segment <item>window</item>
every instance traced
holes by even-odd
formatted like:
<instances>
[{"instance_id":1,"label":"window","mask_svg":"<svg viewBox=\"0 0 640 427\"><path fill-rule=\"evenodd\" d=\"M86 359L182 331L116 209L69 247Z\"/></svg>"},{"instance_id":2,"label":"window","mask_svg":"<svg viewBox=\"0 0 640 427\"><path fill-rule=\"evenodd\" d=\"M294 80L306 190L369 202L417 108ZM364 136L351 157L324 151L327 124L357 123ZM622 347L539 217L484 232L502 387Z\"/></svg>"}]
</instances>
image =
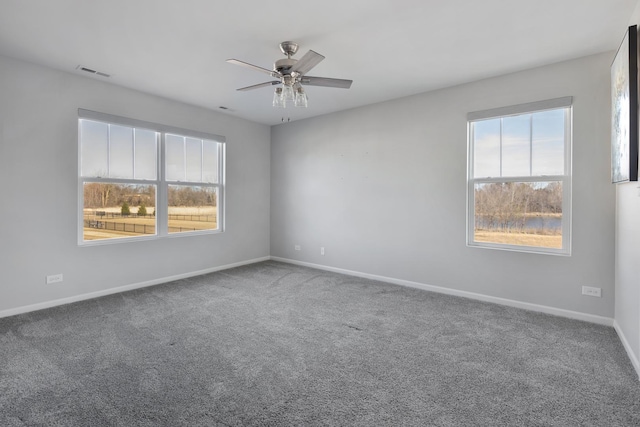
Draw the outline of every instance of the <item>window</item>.
<instances>
[{"instance_id":1,"label":"window","mask_svg":"<svg viewBox=\"0 0 640 427\"><path fill-rule=\"evenodd\" d=\"M569 255L570 251L571 208L571 97L556 99L472 113L468 115L468 213L467 244L474 246Z\"/></svg>"},{"instance_id":2,"label":"window","mask_svg":"<svg viewBox=\"0 0 640 427\"><path fill-rule=\"evenodd\" d=\"M224 137L190 131L83 110L79 110L79 243L85 244L180 235L219 232L223 230Z\"/></svg>"}]
</instances>

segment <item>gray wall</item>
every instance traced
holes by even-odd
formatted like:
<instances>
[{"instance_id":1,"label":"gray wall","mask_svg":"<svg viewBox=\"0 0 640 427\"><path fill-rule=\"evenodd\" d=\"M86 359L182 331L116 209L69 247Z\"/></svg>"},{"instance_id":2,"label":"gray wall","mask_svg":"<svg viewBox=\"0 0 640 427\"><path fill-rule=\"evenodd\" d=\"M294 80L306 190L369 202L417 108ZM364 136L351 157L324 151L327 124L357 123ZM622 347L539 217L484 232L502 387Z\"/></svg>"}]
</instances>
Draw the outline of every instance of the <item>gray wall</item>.
<instances>
[{"instance_id":1,"label":"gray wall","mask_svg":"<svg viewBox=\"0 0 640 427\"><path fill-rule=\"evenodd\" d=\"M640 307L640 184L635 182L617 185L616 210L616 255L615 278L615 321L618 332L637 371L640 374ZM640 25L640 4L634 12L629 25Z\"/></svg>"},{"instance_id":2,"label":"gray wall","mask_svg":"<svg viewBox=\"0 0 640 427\"><path fill-rule=\"evenodd\" d=\"M104 83L100 81L36 66L0 56L0 180L2 184L0 218L0 312L40 303L141 283L269 256L270 142L270 127ZM81 108L226 136L227 143L226 233L213 235L171 238L161 240L83 247L77 245L77 108ZM45 286L45 275L64 273L64 282Z\"/></svg>"},{"instance_id":3,"label":"gray wall","mask_svg":"<svg viewBox=\"0 0 640 427\"><path fill-rule=\"evenodd\" d=\"M307 120L272 127L271 172L271 256L474 293L610 318L614 315L614 222L615 188L610 184L609 69L613 53L584 58ZM466 116L467 112L554 98L563 96L574 96L573 141L573 249L570 257L473 248L466 247ZM602 298L581 296L582 285L602 287ZM325 247L326 255L320 256L320 246ZM303 250L293 250L297 243Z\"/></svg>"},{"instance_id":4,"label":"gray wall","mask_svg":"<svg viewBox=\"0 0 640 427\"><path fill-rule=\"evenodd\" d=\"M303 121L269 127L74 75L0 57L0 177L2 184L0 218L0 312L44 302L98 292L269 256L284 258L607 317L614 315L614 187L609 184L609 65L613 54L604 54ZM89 247L77 247L77 107L227 136L227 230L223 234ZM573 255L568 257L468 248L465 243L466 179L466 112L569 95L574 96ZM580 285L602 287L602 299L580 296ZM64 273L64 283L44 285L45 275ZM326 247L326 255L320 256L319 247ZM302 251L294 251L294 244L302 245Z\"/></svg>"}]
</instances>

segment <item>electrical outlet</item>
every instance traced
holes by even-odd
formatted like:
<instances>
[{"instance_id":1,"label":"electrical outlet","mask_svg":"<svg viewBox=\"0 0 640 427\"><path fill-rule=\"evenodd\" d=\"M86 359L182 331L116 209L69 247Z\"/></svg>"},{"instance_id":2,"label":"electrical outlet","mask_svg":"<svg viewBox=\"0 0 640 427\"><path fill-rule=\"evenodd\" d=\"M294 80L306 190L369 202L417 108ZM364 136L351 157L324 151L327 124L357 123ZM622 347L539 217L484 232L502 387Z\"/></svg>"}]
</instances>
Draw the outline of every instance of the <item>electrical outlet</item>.
<instances>
[{"instance_id":1,"label":"electrical outlet","mask_svg":"<svg viewBox=\"0 0 640 427\"><path fill-rule=\"evenodd\" d=\"M582 294L584 295L596 297L601 297L601 288L585 286L582 286Z\"/></svg>"},{"instance_id":2,"label":"electrical outlet","mask_svg":"<svg viewBox=\"0 0 640 427\"><path fill-rule=\"evenodd\" d=\"M301 246L299 245L295 245L294 247L295 251L299 251L301 250Z\"/></svg>"},{"instance_id":3,"label":"electrical outlet","mask_svg":"<svg viewBox=\"0 0 640 427\"><path fill-rule=\"evenodd\" d=\"M326 248L322 247L320 249L320 255L325 255L325 249Z\"/></svg>"},{"instance_id":4,"label":"electrical outlet","mask_svg":"<svg viewBox=\"0 0 640 427\"><path fill-rule=\"evenodd\" d=\"M58 274L46 276L46 284L51 284L61 282L63 281L63 274L61 273L59 274Z\"/></svg>"}]
</instances>

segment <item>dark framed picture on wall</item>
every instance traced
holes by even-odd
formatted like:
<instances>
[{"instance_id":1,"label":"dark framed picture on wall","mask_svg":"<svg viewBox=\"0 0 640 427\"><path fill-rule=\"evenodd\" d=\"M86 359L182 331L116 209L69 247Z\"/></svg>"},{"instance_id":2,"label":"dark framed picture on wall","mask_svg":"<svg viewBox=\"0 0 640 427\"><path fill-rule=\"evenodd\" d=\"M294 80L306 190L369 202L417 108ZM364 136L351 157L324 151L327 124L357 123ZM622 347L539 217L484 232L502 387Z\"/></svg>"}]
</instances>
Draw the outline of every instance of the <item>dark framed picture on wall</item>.
<instances>
[{"instance_id":1,"label":"dark framed picture on wall","mask_svg":"<svg viewBox=\"0 0 640 427\"><path fill-rule=\"evenodd\" d=\"M638 180L638 46L638 38L637 25L630 26L617 52L611 67L612 124L611 157L611 167L612 183L618 183Z\"/></svg>"}]
</instances>

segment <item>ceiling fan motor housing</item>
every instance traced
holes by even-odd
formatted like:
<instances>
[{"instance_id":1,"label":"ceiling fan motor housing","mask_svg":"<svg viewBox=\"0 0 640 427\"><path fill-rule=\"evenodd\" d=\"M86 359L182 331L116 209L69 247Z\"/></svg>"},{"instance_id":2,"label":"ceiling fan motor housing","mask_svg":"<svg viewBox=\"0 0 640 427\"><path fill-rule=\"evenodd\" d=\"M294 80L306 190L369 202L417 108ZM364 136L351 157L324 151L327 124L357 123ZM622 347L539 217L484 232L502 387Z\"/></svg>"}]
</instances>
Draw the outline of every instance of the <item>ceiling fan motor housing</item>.
<instances>
[{"instance_id":1,"label":"ceiling fan motor housing","mask_svg":"<svg viewBox=\"0 0 640 427\"><path fill-rule=\"evenodd\" d=\"M284 75L288 75L291 74L290 71L293 66L297 63L297 59L286 58L282 58L284 59L277 60L274 64L274 70Z\"/></svg>"}]
</instances>

